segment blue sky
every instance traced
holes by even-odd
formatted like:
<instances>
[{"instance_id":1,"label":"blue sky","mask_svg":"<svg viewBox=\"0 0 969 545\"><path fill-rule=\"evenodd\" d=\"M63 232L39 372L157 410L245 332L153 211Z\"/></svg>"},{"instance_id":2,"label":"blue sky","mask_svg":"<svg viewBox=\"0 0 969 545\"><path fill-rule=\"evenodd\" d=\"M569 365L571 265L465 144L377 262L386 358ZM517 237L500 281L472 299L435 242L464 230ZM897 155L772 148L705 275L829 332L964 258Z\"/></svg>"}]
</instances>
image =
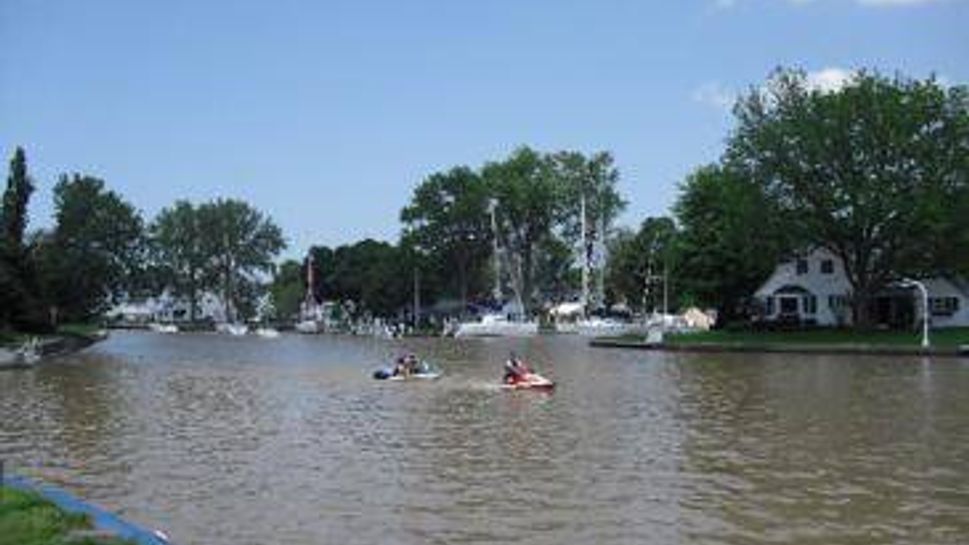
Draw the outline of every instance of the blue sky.
<instances>
[{"instance_id":1,"label":"blue sky","mask_svg":"<svg viewBox=\"0 0 969 545\"><path fill-rule=\"evenodd\" d=\"M758 84L777 66L796 66L817 74L819 84L836 82L853 68L869 67L923 78L933 72L952 84L969 81L969 2L958 0L881 0L487 1L207 2L57 1L3 0L0 4L0 150L7 161L16 145L24 145L38 189L32 204L32 227L51 225L51 189L59 173L77 171L101 177L150 217L179 197L198 201L220 196L244 198L273 216L288 236L293 257L315 242L332 245L368 237L395 240L399 232L398 214L416 184L429 173L458 164L479 165L524 144L543 150L612 151L622 176L620 188L630 204L620 223L634 225L647 215L665 214L676 196L677 185L694 167L716 159L731 126L729 102L736 93Z\"/></svg>"}]
</instances>

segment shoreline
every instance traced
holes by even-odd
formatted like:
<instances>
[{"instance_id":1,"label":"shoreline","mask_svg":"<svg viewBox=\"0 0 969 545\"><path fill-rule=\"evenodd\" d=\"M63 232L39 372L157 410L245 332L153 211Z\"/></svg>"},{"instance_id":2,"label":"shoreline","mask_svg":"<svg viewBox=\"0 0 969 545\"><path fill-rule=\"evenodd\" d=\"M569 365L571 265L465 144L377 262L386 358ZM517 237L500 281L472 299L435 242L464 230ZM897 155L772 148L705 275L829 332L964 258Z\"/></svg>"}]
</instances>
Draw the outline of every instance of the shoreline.
<instances>
[{"instance_id":1,"label":"shoreline","mask_svg":"<svg viewBox=\"0 0 969 545\"><path fill-rule=\"evenodd\" d=\"M91 333L84 333L64 331L38 338L36 349L38 360L30 362L24 361L23 355L18 352L19 347L9 345L0 347L0 370L15 369L28 369L44 363L51 359L75 353L85 349L108 338L108 331L101 330Z\"/></svg>"},{"instance_id":2,"label":"shoreline","mask_svg":"<svg viewBox=\"0 0 969 545\"><path fill-rule=\"evenodd\" d=\"M915 346L901 346L886 344L822 344L729 342L661 343L648 343L644 341L618 338L599 337L590 340L589 346L599 348L634 349L667 352L700 353L771 353L794 354L835 355L911 356L943 357L952 358L969 358L969 345L953 346L933 346L926 348Z\"/></svg>"},{"instance_id":3,"label":"shoreline","mask_svg":"<svg viewBox=\"0 0 969 545\"><path fill-rule=\"evenodd\" d=\"M49 527L47 531L59 530L59 534L52 541L59 537L66 542L71 542L113 545L166 545L170 543L162 533L150 530L132 523L111 512L81 499L58 487L17 475L4 475L0 487L18 492L29 497L34 496L51 505L61 513L75 518L74 523L63 528ZM10 527L11 531L19 529L23 532L36 531L37 520L31 520L24 528Z\"/></svg>"}]
</instances>

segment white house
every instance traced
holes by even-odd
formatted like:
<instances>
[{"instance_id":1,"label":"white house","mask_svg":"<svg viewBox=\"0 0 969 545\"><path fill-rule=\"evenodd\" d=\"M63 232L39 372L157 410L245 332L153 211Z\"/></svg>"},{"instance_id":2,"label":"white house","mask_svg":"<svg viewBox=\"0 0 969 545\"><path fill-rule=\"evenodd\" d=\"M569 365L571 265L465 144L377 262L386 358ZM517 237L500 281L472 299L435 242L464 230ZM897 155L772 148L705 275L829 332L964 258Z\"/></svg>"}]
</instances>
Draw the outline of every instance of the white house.
<instances>
[{"instance_id":1,"label":"white house","mask_svg":"<svg viewBox=\"0 0 969 545\"><path fill-rule=\"evenodd\" d=\"M764 320L781 321L828 326L849 325L852 321L850 301L851 289L841 259L825 249L818 248L805 255L780 263L764 284L753 295L762 305ZM961 279L939 278L922 279L928 291L931 323L933 327L969 326L969 285ZM891 287L880 292L872 301L872 315L876 324L897 327L911 326L920 322L922 315L922 299L919 291L911 288Z\"/></svg>"}]
</instances>

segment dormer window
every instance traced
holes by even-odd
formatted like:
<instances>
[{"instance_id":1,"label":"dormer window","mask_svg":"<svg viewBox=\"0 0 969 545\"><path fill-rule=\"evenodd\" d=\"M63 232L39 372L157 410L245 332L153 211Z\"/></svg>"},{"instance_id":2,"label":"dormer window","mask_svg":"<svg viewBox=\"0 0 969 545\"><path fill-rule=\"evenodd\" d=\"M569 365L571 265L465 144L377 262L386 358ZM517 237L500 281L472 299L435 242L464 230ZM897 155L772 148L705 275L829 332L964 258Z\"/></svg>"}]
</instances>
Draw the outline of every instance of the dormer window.
<instances>
[{"instance_id":1,"label":"dormer window","mask_svg":"<svg viewBox=\"0 0 969 545\"><path fill-rule=\"evenodd\" d=\"M821 260L821 274L834 274L834 264L833 260L829 259Z\"/></svg>"},{"instance_id":2,"label":"dormer window","mask_svg":"<svg viewBox=\"0 0 969 545\"><path fill-rule=\"evenodd\" d=\"M807 259L802 258L798 258L796 262L796 273L799 275L803 275L808 273L808 263Z\"/></svg>"}]
</instances>

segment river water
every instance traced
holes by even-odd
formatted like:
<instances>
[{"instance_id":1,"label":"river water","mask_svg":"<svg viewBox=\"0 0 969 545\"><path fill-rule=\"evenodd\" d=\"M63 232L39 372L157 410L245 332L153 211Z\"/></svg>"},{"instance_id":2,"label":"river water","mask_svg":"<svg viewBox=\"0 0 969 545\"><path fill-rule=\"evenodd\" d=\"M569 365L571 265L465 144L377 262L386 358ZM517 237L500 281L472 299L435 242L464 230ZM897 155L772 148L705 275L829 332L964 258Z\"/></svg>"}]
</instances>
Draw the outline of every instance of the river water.
<instances>
[{"instance_id":1,"label":"river water","mask_svg":"<svg viewBox=\"0 0 969 545\"><path fill-rule=\"evenodd\" d=\"M10 469L49 480L140 523L166 530L177 544L488 543L957 544L969 543L969 360L826 356L673 354L590 348L575 336L477 340L429 339L386 341L350 337L284 335L281 339L235 338L211 334L173 335L119 333L82 353L31 370L0 372L0 454ZM371 370L403 351L413 351L443 366L446 376L431 383L384 383L370 379ZM553 394L502 391L495 386L508 350L516 350L559 385Z\"/></svg>"}]
</instances>

